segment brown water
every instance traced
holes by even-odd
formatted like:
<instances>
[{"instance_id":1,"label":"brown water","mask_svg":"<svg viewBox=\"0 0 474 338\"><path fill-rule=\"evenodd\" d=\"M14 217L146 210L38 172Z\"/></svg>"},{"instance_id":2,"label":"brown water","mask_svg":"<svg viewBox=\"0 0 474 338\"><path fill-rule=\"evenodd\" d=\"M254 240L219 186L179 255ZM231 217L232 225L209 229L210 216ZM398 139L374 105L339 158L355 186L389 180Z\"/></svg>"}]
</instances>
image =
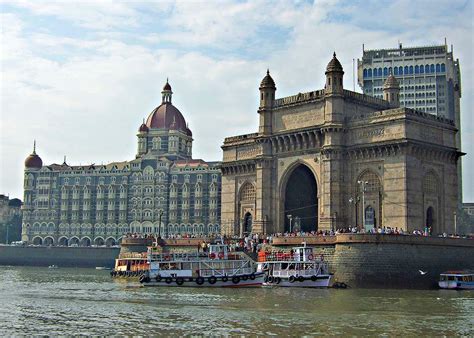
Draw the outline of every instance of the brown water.
<instances>
[{"instance_id":1,"label":"brown water","mask_svg":"<svg viewBox=\"0 0 474 338\"><path fill-rule=\"evenodd\" d=\"M246 335L378 335L474 335L474 291L362 289L337 290L333 289L260 288L254 289L141 288L137 283L116 281L110 278L108 272L91 269L55 269L24 267L1 267L0 284L0 334L5 335L69 335L73 334L94 335L171 335L221 334Z\"/></svg>"}]
</instances>

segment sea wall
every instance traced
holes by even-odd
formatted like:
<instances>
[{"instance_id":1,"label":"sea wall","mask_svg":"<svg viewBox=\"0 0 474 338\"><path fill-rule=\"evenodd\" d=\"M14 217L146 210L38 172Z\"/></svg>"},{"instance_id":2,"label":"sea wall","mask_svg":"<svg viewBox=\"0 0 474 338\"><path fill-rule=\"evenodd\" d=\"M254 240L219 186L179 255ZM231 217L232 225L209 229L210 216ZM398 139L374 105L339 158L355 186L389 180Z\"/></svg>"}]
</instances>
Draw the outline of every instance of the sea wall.
<instances>
[{"instance_id":1,"label":"sea wall","mask_svg":"<svg viewBox=\"0 0 474 338\"><path fill-rule=\"evenodd\" d=\"M44 266L55 265L62 267L96 267L98 266L113 267L120 250L119 248L70 247L51 247L29 246L25 247L15 246L0 246L0 265Z\"/></svg>"},{"instance_id":2,"label":"sea wall","mask_svg":"<svg viewBox=\"0 0 474 338\"><path fill-rule=\"evenodd\" d=\"M474 240L445 238L405 236L383 235L344 234L325 238L305 238L307 245L312 246L318 255L324 254L324 258L328 263L335 281L343 282L354 287L391 287L430 288L436 285L440 273L449 270L474 270ZM301 245L302 238L274 238L273 245L279 247L285 247ZM421 275L420 270L427 273Z\"/></svg>"}]
</instances>

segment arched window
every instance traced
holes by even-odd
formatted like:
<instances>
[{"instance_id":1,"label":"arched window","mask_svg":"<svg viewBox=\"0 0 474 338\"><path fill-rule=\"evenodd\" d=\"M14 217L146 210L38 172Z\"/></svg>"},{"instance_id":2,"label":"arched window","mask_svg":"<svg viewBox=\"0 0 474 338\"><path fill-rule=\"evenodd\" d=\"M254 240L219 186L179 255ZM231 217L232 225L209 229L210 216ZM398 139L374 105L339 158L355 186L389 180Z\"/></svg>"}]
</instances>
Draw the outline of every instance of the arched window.
<instances>
[{"instance_id":1,"label":"arched window","mask_svg":"<svg viewBox=\"0 0 474 338\"><path fill-rule=\"evenodd\" d=\"M359 177L358 182L367 182L365 185L365 192L367 193L380 191L381 184L380 183L379 177L374 172L370 171L366 171Z\"/></svg>"},{"instance_id":2,"label":"arched window","mask_svg":"<svg viewBox=\"0 0 474 338\"><path fill-rule=\"evenodd\" d=\"M423 74L424 72L424 67L422 64L419 68L419 73Z\"/></svg>"},{"instance_id":3,"label":"arched window","mask_svg":"<svg viewBox=\"0 0 474 338\"><path fill-rule=\"evenodd\" d=\"M430 71L431 73L435 73L435 66L436 65L432 64L430 66Z\"/></svg>"},{"instance_id":4,"label":"arched window","mask_svg":"<svg viewBox=\"0 0 474 338\"><path fill-rule=\"evenodd\" d=\"M410 66L409 69L409 74L413 74L414 71L413 66Z\"/></svg>"},{"instance_id":5,"label":"arched window","mask_svg":"<svg viewBox=\"0 0 474 338\"><path fill-rule=\"evenodd\" d=\"M386 76L388 75L388 68L386 67L384 67L383 71L383 75Z\"/></svg>"},{"instance_id":6,"label":"arched window","mask_svg":"<svg viewBox=\"0 0 474 338\"><path fill-rule=\"evenodd\" d=\"M420 67L417 65L415 65L415 74L419 74L420 72Z\"/></svg>"},{"instance_id":7,"label":"arched window","mask_svg":"<svg viewBox=\"0 0 474 338\"><path fill-rule=\"evenodd\" d=\"M425 65L424 69L425 67L425 73L430 73L430 69L429 65Z\"/></svg>"},{"instance_id":8,"label":"arched window","mask_svg":"<svg viewBox=\"0 0 474 338\"><path fill-rule=\"evenodd\" d=\"M364 69L363 72L363 78L367 78L367 69Z\"/></svg>"},{"instance_id":9,"label":"arched window","mask_svg":"<svg viewBox=\"0 0 474 338\"><path fill-rule=\"evenodd\" d=\"M394 75L399 75L399 68L398 67L394 67Z\"/></svg>"},{"instance_id":10,"label":"arched window","mask_svg":"<svg viewBox=\"0 0 474 338\"><path fill-rule=\"evenodd\" d=\"M405 66L404 69L404 74L409 74L409 70L408 66Z\"/></svg>"},{"instance_id":11,"label":"arched window","mask_svg":"<svg viewBox=\"0 0 474 338\"><path fill-rule=\"evenodd\" d=\"M446 71L444 62L442 65L441 63L441 72L445 72Z\"/></svg>"},{"instance_id":12,"label":"arched window","mask_svg":"<svg viewBox=\"0 0 474 338\"><path fill-rule=\"evenodd\" d=\"M439 187L438 180L436 176L433 172L428 172L430 173L426 174L423 180L423 192L426 194L437 195L439 191Z\"/></svg>"},{"instance_id":13,"label":"arched window","mask_svg":"<svg viewBox=\"0 0 474 338\"><path fill-rule=\"evenodd\" d=\"M441 72L441 68L440 64L436 64L436 71L437 73Z\"/></svg>"},{"instance_id":14,"label":"arched window","mask_svg":"<svg viewBox=\"0 0 474 338\"><path fill-rule=\"evenodd\" d=\"M389 67L388 70L388 74L391 75L392 73L392 67Z\"/></svg>"},{"instance_id":15,"label":"arched window","mask_svg":"<svg viewBox=\"0 0 474 338\"><path fill-rule=\"evenodd\" d=\"M368 69L368 77L372 77L372 69Z\"/></svg>"},{"instance_id":16,"label":"arched window","mask_svg":"<svg viewBox=\"0 0 474 338\"><path fill-rule=\"evenodd\" d=\"M382 68L378 68L378 76L382 76Z\"/></svg>"},{"instance_id":17,"label":"arched window","mask_svg":"<svg viewBox=\"0 0 474 338\"><path fill-rule=\"evenodd\" d=\"M401 66L399 66L398 69L399 74L402 75L403 73L403 67Z\"/></svg>"},{"instance_id":18,"label":"arched window","mask_svg":"<svg viewBox=\"0 0 474 338\"><path fill-rule=\"evenodd\" d=\"M240 198L241 201L251 201L255 200L256 196L256 192L255 188L251 183L247 182L241 189Z\"/></svg>"}]
</instances>

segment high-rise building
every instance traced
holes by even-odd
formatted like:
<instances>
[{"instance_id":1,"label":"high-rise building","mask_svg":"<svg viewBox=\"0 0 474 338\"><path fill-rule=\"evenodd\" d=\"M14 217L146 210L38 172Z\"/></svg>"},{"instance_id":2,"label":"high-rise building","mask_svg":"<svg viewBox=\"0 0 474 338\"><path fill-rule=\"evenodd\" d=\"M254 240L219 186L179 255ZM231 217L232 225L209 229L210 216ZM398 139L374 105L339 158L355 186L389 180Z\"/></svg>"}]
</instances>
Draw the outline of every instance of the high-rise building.
<instances>
[{"instance_id":1,"label":"high-rise building","mask_svg":"<svg viewBox=\"0 0 474 338\"><path fill-rule=\"evenodd\" d=\"M152 111L137 131L138 147L136 159L102 165L70 165L66 163L45 165L34 149L25 161L23 220L22 239L36 244L56 245L115 245L125 233L142 233L166 235L206 235L220 232L220 194L221 178L219 164L192 158L192 133L180 111L171 102L173 90L167 81L162 92L162 103Z\"/></svg>"},{"instance_id":2,"label":"high-rise building","mask_svg":"<svg viewBox=\"0 0 474 338\"><path fill-rule=\"evenodd\" d=\"M400 43L398 48L386 49L363 50L362 60L358 60L358 82L364 94L382 99L383 85L388 76L392 74L398 80L400 87L400 106L410 108L452 120L458 130L456 137L457 148L461 150L461 127L460 112L461 80L459 60L454 58L452 45L450 52L445 40L445 45L416 47L404 47ZM458 165L459 187L459 203L462 203L462 185L461 160Z\"/></svg>"}]
</instances>

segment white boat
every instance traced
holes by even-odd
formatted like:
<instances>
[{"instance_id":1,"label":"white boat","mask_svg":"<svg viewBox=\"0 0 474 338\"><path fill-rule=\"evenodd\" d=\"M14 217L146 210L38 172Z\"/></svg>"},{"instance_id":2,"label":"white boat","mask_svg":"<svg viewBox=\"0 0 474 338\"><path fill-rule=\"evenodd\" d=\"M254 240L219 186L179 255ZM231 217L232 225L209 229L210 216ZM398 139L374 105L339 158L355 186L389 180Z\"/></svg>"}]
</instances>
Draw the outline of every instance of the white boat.
<instances>
[{"instance_id":1,"label":"white boat","mask_svg":"<svg viewBox=\"0 0 474 338\"><path fill-rule=\"evenodd\" d=\"M58 269L58 266L56 265L51 265L47 267L50 269Z\"/></svg>"},{"instance_id":2,"label":"white boat","mask_svg":"<svg viewBox=\"0 0 474 338\"><path fill-rule=\"evenodd\" d=\"M468 271L448 271L440 274L440 279L438 283L439 287L443 289L474 289L474 272Z\"/></svg>"},{"instance_id":3,"label":"white boat","mask_svg":"<svg viewBox=\"0 0 474 338\"><path fill-rule=\"evenodd\" d=\"M202 287L257 287L263 284L264 272L256 272L256 264L252 259L242 252L229 252L227 244L214 244L209 246L209 252L200 252L160 253L156 247L149 247L147 253L149 267L148 271L141 275L139 281L145 286L172 286L177 287L181 286Z\"/></svg>"},{"instance_id":4,"label":"white boat","mask_svg":"<svg viewBox=\"0 0 474 338\"><path fill-rule=\"evenodd\" d=\"M323 256L315 257L312 248L305 245L301 247L296 247L288 251L275 251L271 252L261 251L259 252L257 272L265 273L263 286L269 286L296 287L328 287L331 279L331 275L328 270L328 266L324 260Z\"/></svg>"}]
</instances>

